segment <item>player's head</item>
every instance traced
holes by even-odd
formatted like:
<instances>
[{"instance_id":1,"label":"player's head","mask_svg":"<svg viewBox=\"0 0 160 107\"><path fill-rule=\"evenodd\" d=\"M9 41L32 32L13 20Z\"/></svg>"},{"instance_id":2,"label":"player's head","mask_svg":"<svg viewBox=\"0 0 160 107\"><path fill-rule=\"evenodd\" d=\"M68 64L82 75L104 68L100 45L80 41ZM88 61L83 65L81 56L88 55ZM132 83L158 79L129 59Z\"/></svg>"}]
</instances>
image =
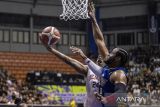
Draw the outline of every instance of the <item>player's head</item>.
<instances>
[{"instance_id":1,"label":"player's head","mask_svg":"<svg viewBox=\"0 0 160 107\"><path fill-rule=\"evenodd\" d=\"M125 66L128 61L128 55L127 51L123 50L125 49L119 48L114 48L111 53L110 53L108 57L105 61L106 64L110 67L125 67Z\"/></svg>"},{"instance_id":2,"label":"player's head","mask_svg":"<svg viewBox=\"0 0 160 107\"><path fill-rule=\"evenodd\" d=\"M92 55L91 54L90 59L98 65L100 66L104 66L105 64L101 56L101 55L96 56L98 55Z\"/></svg>"},{"instance_id":3,"label":"player's head","mask_svg":"<svg viewBox=\"0 0 160 107\"><path fill-rule=\"evenodd\" d=\"M101 67L105 65L105 64L100 54L97 58L96 63L97 65L101 66Z\"/></svg>"}]
</instances>

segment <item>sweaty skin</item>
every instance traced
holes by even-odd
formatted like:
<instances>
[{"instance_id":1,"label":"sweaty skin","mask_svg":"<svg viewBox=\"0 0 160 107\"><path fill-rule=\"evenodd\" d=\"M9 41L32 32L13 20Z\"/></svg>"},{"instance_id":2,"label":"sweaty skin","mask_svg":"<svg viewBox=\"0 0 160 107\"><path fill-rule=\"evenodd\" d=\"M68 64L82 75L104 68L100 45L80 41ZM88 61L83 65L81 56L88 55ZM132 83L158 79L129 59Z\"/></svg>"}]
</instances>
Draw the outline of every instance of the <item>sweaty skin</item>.
<instances>
[{"instance_id":1,"label":"sweaty skin","mask_svg":"<svg viewBox=\"0 0 160 107\"><path fill-rule=\"evenodd\" d=\"M92 2L91 4L90 2L89 7L89 15L91 19L92 23L93 35L95 41L98 48L98 50L103 59L106 59L108 57L109 53L108 48L106 46L105 41L103 35L103 33L102 33L98 24L95 17L95 10Z\"/></svg>"},{"instance_id":2,"label":"sweaty skin","mask_svg":"<svg viewBox=\"0 0 160 107\"><path fill-rule=\"evenodd\" d=\"M123 83L125 86L127 82L127 80L126 76L124 72L125 71L119 70L113 73L112 74L110 78L110 82L111 81L115 83Z\"/></svg>"}]
</instances>

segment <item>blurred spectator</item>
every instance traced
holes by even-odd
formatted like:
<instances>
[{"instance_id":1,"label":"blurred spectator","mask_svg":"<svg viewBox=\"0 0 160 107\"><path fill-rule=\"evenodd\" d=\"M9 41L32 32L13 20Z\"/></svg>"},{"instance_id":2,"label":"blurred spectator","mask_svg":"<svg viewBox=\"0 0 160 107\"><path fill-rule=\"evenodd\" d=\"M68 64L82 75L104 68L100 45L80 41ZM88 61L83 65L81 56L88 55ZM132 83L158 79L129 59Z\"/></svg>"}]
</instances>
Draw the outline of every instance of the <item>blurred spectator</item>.
<instances>
[{"instance_id":1,"label":"blurred spectator","mask_svg":"<svg viewBox=\"0 0 160 107\"><path fill-rule=\"evenodd\" d=\"M76 102L74 98L72 98L69 103L70 107L77 107L77 106Z\"/></svg>"}]
</instances>

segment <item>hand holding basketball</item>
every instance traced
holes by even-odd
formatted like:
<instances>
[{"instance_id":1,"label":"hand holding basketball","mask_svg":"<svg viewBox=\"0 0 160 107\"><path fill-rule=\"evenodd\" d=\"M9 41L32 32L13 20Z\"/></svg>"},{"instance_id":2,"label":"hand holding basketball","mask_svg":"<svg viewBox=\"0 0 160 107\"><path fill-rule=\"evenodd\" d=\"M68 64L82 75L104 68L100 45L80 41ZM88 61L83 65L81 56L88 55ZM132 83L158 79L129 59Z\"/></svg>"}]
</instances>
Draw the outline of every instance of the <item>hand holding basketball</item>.
<instances>
[{"instance_id":1,"label":"hand holding basketball","mask_svg":"<svg viewBox=\"0 0 160 107\"><path fill-rule=\"evenodd\" d=\"M51 46L57 43L59 40L61 36L59 30L57 28L50 26L45 28L44 28L42 32L42 33L39 34L39 37L42 43L46 46Z\"/></svg>"}]
</instances>

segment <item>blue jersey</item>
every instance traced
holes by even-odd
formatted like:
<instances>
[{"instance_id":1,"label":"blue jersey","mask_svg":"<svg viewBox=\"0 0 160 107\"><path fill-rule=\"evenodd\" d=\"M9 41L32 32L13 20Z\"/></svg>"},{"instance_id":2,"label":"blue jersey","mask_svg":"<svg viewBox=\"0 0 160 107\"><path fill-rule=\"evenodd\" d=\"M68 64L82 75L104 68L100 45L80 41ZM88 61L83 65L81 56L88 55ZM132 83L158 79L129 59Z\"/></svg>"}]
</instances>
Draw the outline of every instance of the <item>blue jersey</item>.
<instances>
[{"instance_id":1,"label":"blue jersey","mask_svg":"<svg viewBox=\"0 0 160 107\"><path fill-rule=\"evenodd\" d=\"M112 73L118 70L120 70L124 71L125 75L127 73L127 69L126 69L122 67L118 67L110 69L108 66L105 66L102 70L102 75L103 79L101 84L102 92L103 96L108 96L115 92L114 88L115 90L115 86L114 83L110 81L110 77Z\"/></svg>"}]
</instances>

